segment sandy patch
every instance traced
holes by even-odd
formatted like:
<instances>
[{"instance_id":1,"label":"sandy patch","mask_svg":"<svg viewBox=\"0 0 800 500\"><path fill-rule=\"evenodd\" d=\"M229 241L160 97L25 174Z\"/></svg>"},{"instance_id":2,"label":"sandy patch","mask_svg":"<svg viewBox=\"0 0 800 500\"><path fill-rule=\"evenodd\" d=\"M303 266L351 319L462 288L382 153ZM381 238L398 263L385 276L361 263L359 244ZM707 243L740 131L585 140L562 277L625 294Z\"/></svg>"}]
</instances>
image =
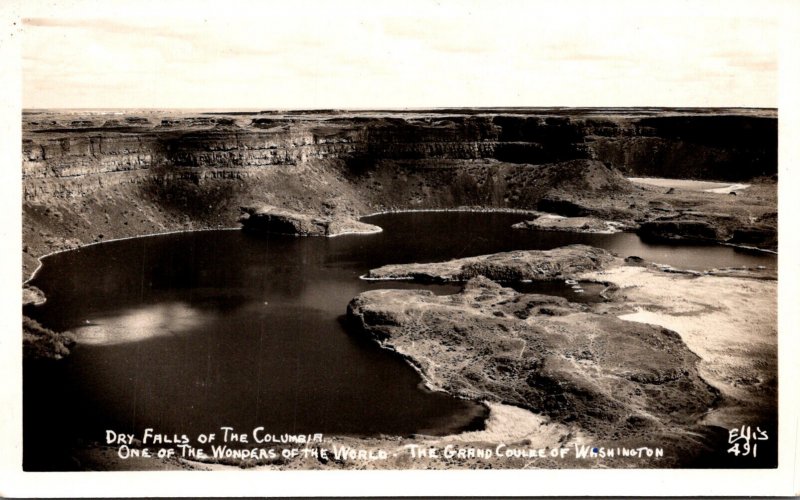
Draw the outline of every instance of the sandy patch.
<instances>
[{"instance_id":1,"label":"sandy patch","mask_svg":"<svg viewBox=\"0 0 800 500\"><path fill-rule=\"evenodd\" d=\"M691 191L695 191L722 194L728 194L733 191L739 191L751 186L748 184L736 184L708 181L700 181L683 179L653 178L629 177L628 180L634 183L651 186L680 189Z\"/></svg>"},{"instance_id":2,"label":"sandy patch","mask_svg":"<svg viewBox=\"0 0 800 500\"><path fill-rule=\"evenodd\" d=\"M725 397L725 404L706 418L707 422L725 426L741 425L744 417L773 409L777 401L777 281L729 277L704 276L696 277L663 273L640 267L622 267L608 270L603 274L591 273L582 277L612 281L622 289L617 294L626 297L626 309L634 311L620 315L621 319L658 325L678 332L689 348L701 358L699 370L705 380L720 390Z\"/></svg>"},{"instance_id":3,"label":"sandy patch","mask_svg":"<svg viewBox=\"0 0 800 500\"><path fill-rule=\"evenodd\" d=\"M730 192L739 191L747 188L751 186L748 184L732 184L732 185L716 188L704 189L705 192L721 194L730 194Z\"/></svg>"},{"instance_id":4,"label":"sandy patch","mask_svg":"<svg viewBox=\"0 0 800 500\"><path fill-rule=\"evenodd\" d=\"M440 441L449 442L483 442L510 443L528 440L532 448L551 448L565 445L566 441L574 442L577 436L574 430L565 425L554 422L548 418L517 407L496 403L486 403L490 410L490 414L486 422L486 428L481 431L466 432L456 435L447 436Z\"/></svg>"}]
</instances>

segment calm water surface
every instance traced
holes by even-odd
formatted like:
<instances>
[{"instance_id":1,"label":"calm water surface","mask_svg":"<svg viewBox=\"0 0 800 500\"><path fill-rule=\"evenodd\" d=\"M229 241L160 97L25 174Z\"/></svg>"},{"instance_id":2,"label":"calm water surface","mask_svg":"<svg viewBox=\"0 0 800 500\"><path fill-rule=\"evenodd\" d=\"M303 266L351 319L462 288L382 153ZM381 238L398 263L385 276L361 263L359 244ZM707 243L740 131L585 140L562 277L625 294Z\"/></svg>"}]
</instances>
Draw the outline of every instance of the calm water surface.
<instances>
[{"instance_id":1,"label":"calm water surface","mask_svg":"<svg viewBox=\"0 0 800 500\"><path fill-rule=\"evenodd\" d=\"M105 429L140 433L149 426L163 433L194 434L218 431L220 426L232 426L245 432L262 425L270 433L315 433L361 435L445 434L479 426L487 413L483 406L425 390L417 374L404 360L347 331L342 319L348 302L361 291L380 288L418 288L422 285L399 282L371 282L358 279L369 269L390 263L429 262L516 249L547 249L574 243L584 243L678 267L697 269L731 266L777 265L774 256L742 254L723 246L682 247L644 244L633 234L598 235L514 230L509 226L526 218L521 214L444 212L379 215L364 219L385 229L381 234L317 238L248 234L238 231L197 232L111 242L49 257L33 283L47 293L48 302L25 312L51 329L75 331L80 341L69 357L60 362L26 362L24 369L24 449L26 470L79 468L52 450L68 449L81 441L103 441ZM579 295L561 283L527 284L524 291L560 294L574 300L591 301L597 291ZM438 294L456 293L459 286L424 286Z\"/></svg>"}]
</instances>

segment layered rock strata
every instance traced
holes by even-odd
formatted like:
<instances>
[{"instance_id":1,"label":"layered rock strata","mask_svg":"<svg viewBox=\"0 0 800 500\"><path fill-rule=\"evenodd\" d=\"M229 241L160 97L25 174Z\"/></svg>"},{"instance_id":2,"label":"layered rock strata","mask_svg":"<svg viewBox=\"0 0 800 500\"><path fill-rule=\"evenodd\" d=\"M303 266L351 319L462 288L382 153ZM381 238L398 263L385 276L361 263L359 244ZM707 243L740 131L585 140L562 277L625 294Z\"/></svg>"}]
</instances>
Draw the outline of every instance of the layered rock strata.
<instances>
[{"instance_id":1,"label":"layered rock strata","mask_svg":"<svg viewBox=\"0 0 800 500\"><path fill-rule=\"evenodd\" d=\"M195 115L177 112L144 112L126 115L29 111L23 113L22 175L23 179L23 266L27 277L37 266L36 258L53 251L116 238L171 231L236 226L241 206L269 205L319 218L345 220L375 211L459 207L535 209L567 216L590 216L622 222L631 227L656 215L647 204L661 194L629 184L622 175L648 175L739 180L776 174L777 119L774 110L546 109L488 109L399 112L269 112ZM713 205L702 210L734 212L735 220L722 236L752 246L773 246L775 222L747 222L775 210L774 198L751 203L760 191L750 187L736 204L702 192Z\"/></svg>"},{"instance_id":2,"label":"layered rock strata","mask_svg":"<svg viewBox=\"0 0 800 500\"><path fill-rule=\"evenodd\" d=\"M326 158L349 159L355 169L377 159L413 160L429 158L469 159L490 158L510 163L543 164L585 158L613 164L629 175L737 180L776 173L777 121L774 110L675 110L487 109L403 112L263 113L196 116L155 112L126 117L123 123L104 115L76 116L32 111L23 115L23 168L27 176L36 178L146 169L157 166L231 168L294 164ZM26 191L26 197L37 196L36 189Z\"/></svg>"}]
</instances>

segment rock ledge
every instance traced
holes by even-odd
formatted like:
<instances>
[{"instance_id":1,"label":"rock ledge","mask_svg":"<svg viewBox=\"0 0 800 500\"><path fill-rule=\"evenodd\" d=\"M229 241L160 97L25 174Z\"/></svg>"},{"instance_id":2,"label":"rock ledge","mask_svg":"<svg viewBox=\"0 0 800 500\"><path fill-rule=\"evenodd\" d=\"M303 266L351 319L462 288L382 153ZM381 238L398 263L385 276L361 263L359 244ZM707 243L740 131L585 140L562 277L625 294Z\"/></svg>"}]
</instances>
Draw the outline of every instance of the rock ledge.
<instances>
[{"instance_id":1,"label":"rock ledge","mask_svg":"<svg viewBox=\"0 0 800 500\"><path fill-rule=\"evenodd\" d=\"M283 234L290 234L304 236L336 236L344 234L367 234L381 232L381 228L352 219L346 218L334 218L318 217L268 205L254 207L241 207L242 215L239 220L245 230Z\"/></svg>"}]
</instances>

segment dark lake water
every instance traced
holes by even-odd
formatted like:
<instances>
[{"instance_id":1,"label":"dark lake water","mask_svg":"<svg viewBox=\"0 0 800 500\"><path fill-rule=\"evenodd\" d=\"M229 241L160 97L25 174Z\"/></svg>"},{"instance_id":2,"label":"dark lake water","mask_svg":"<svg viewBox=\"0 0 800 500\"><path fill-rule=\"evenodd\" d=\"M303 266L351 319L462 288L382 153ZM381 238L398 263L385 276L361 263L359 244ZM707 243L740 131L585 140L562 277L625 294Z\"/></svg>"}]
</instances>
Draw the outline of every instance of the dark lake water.
<instances>
[{"instance_id":1,"label":"dark lake water","mask_svg":"<svg viewBox=\"0 0 800 500\"><path fill-rule=\"evenodd\" d=\"M444 434L481 426L487 412L483 406L424 389L418 374L404 360L347 331L343 319L348 301L362 291L380 288L418 288L422 285L400 282L372 282L358 279L369 269L391 263L436 261L516 249L548 249L576 242L679 267L697 269L732 266L776 266L775 256L746 254L720 246L684 247L644 244L633 234L600 235L514 230L509 226L526 218L520 214L438 212L380 215L364 219L385 229L379 234L316 238L249 234L239 231L194 232L111 242L49 257L32 284L42 289L49 299L44 305L26 309L26 313L51 329L74 331L80 340L69 357L59 362L25 362L23 380L25 469L49 470L79 467L58 454L81 441L103 441L106 429L138 433L151 426L158 432L194 435L218 431L220 426L231 426L246 432L262 425L268 433L314 433L360 435ZM558 294L577 301L592 301L598 292L590 287L581 295L562 283L524 284L524 291ZM458 285L423 286L441 294L458 292Z\"/></svg>"}]
</instances>

